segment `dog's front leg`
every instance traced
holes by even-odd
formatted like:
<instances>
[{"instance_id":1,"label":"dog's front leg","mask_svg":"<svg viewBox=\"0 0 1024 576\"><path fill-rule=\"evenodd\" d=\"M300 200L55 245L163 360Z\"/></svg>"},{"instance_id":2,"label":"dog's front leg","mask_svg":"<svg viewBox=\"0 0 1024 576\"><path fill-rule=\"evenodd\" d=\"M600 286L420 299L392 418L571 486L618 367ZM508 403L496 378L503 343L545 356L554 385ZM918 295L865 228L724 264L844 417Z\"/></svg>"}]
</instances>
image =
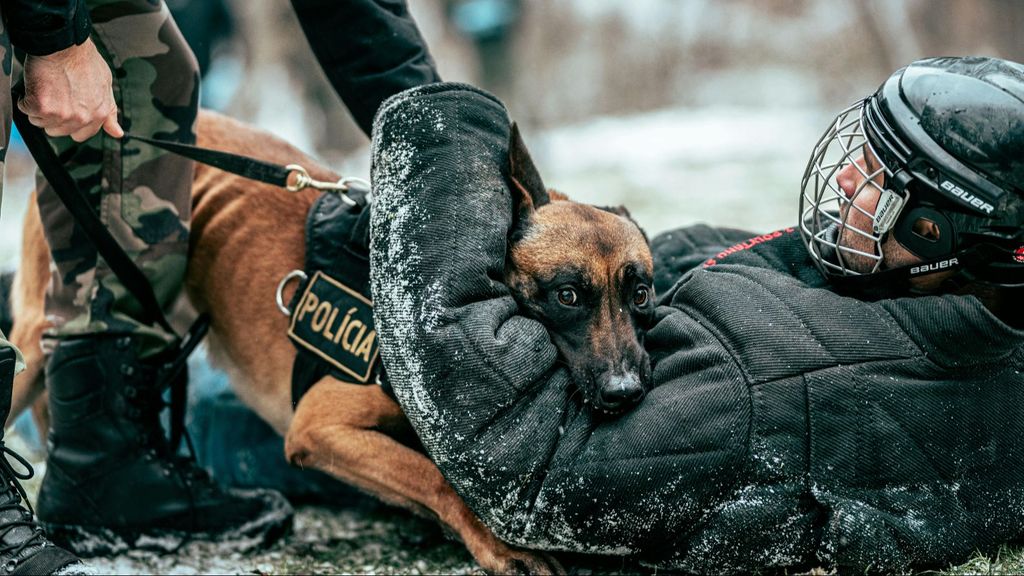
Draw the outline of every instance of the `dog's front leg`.
<instances>
[{"instance_id":1,"label":"dog's front leg","mask_svg":"<svg viewBox=\"0 0 1024 576\"><path fill-rule=\"evenodd\" d=\"M408 424L398 405L377 387L344 383L328 377L317 383L300 401L287 434L285 448L287 458L295 465L319 469L373 494L385 501L436 517L459 536L484 570L497 573L563 573L561 566L547 554L516 549L499 540L462 501L429 458L388 436L387 430L396 430Z\"/></svg>"}]
</instances>

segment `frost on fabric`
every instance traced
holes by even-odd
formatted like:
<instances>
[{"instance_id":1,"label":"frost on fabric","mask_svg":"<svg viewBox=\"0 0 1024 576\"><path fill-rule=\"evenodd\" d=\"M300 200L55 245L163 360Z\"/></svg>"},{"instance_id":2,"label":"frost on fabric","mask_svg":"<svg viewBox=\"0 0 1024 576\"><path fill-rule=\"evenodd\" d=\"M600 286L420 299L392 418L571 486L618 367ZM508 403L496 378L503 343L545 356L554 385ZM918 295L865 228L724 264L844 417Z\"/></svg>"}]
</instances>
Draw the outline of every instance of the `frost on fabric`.
<instances>
[{"instance_id":1,"label":"frost on fabric","mask_svg":"<svg viewBox=\"0 0 1024 576\"><path fill-rule=\"evenodd\" d=\"M395 382L395 390L412 422L436 428L444 423L444 412L433 400L426 385L422 347L423 331L435 325L438 312L428 290L424 292L422 261L419 247L410 240L421 227L431 224L428 214L420 208L416 198L421 191L412 179L417 175L430 172L431 166L420 166L416 147L401 130L385 130L380 124L391 123L400 126L414 126L429 122L437 129L443 129L443 124L435 111L400 96L390 100L378 116L374 133L387 132L389 137L387 143L375 136L372 151L374 162L372 171L374 202L371 218L371 282L374 299L375 322L381 335L380 342L382 356L389 373L401 376L402 382ZM431 446L431 454L446 453Z\"/></svg>"},{"instance_id":2,"label":"frost on fabric","mask_svg":"<svg viewBox=\"0 0 1024 576\"><path fill-rule=\"evenodd\" d=\"M375 304L375 323L382 333L380 343L383 356L388 360L389 372L400 374L405 382L395 388L406 410L415 412L414 416L429 423L438 411L424 388L422 363L418 351L420 316L422 306L421 289L418 272L419 254L416 246L406 241L409 229L421 226L426 217L418 210L406 183L414 158L414 148L408 143L396 140L382 150L374 151L378 164L374 170L374 204L371 219L375 233L371 237L371 268L374 272L373 293ZM387 309L389 322L382 322L379 311Z\"/></svg>"},{"instance_id":3,"label":"frost on fabric","mask_svg":"<svg viewBox=\"0 0 1024 576\"><path fill-rule=\"evenodd\" d=\"M820 560L884 571L902 571L915 564L928 563L960 562L979 550L991 548L1017 537L1020 530L1013 514L1007 514L1007 510L1019 509L1024 502L1024 491L1018 488L990 492L986 501L964 501L959 481L883 487L866 495L858 491L838 490L815 485L810 489L815 499L827 505L829 517L818 553Z\"/></svg>"},{"instance_id":4,"label":"frost on fabric","mask_svg":"<svg viewBox=\"0 0 1024 576\"><path fill-rule=\"evenodd\" d=\"M444 291L444 286L442 280L436 280L424 289L423 304L421 307L423 328L426 333L432 333L440 326L442 306L442 298Z\"/></svg>"},{"instance_id":5,"label":"frost on fabric","mask_svg":"<svg viewBox=\"0 0 1024 576\"><path fill-rule=\"evenodd\" d=\"M633 507L603 506L605 486L594 477L576 475L560 478L558 482L546 483L528 517L523 519L526 526L525 535L521 544L548 549L625 556L649 552L647 535L661 536L676 531L682 533L690 529L687 520L693 518L698 503L687 497L688 487L679 478L671 478L640 496ZM586 508L584 515L579 513L579 500L591 499L594 506Z\"/></svg>"},{"instance_id":6,"label":"frost on fabric","mask_svg":"<svg viewBox=\"0 0 1024 576\"><path fill-rule=\"evenodd\" d=\"M794 497L794 487L790 485L772 485L750 484L740 488L723 502L707 511L701 524L704 528L699 530L690 541L685 555L677 555L671 566L700 572L739 573L749 571L752 566L781 568L807 562L809 514L797 505L799 499Z\"/></svg>"},{"instance_id":7,"label":"frost on fabric","mask_svg":"<svg viewBox=\"0 0 1024 576\"><path fill-rule=\"evenodd\" d=\"M437 238L457 237L467 219L486 218L495 208L487 200L489 192L503 189L500 173L487 180L480 176L474 184L482 193L467 198L459 219L439 217L420 206L422 199L439 194L433 187L447 182L444 178L430 178L437 167L425 164L432 142L455 140L460 123L449 121L430 95L435 88L424 87L399 94L386 102L375 119L372 175L375 202L371 219L371 283L375 304L375 319L381 338L381 352L396 394L432 456L440 463L456 458L464 466L472 465L472 456L459 453L458 445L466 440L455 435L453 423L460 420L447 415L453 407L437 401L438 367L457 364L458 358L441 359L430 356L432 348L423 344L440 338L435 332L443 327L446 311L443 301L448 287L439 268L447 263L423 257L438 247L421 245L424 237ZM493 166L476 157L467 157L464 161L475 162L466 169L477 176L494 172ZM448 95L440 95L441 107Z\"/></svg>"}]
</instances>

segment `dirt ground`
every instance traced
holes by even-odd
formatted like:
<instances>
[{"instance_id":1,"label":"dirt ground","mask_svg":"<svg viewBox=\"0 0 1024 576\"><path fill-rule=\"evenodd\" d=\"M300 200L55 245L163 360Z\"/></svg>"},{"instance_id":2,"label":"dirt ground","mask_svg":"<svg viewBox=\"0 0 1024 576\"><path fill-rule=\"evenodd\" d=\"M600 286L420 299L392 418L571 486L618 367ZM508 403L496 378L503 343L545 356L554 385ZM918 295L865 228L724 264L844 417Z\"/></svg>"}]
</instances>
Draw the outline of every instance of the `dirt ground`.
<instances>
[{"instance_id":1,"label":"dirt ground","mask_svg":"<svg viewBox=\"0 0 1024 576\"><path fill-rule=\"evenodd\" d=\"M391 508L368 503L349 509L332 509L319 506L306 506L298 508L293 534L266 551L245 553L206 543L191 543L176 554L157 555L152 553L134 552L115 557L91 559L90 563L101 573L108 574L465 574L484 574L461 544L450 539L433 523ZM617 559L605 562L577 559L566 566L575 574L632 574L648 572L639 566L625 563Z\"/></svg>"},{"instance_id":2,"label":"dirt ground","mask_svg":"<svg viewBox=\"0 0 1024 576\"><path fill-rule=\"evenodd\" d=\"M90 559L89 563L101 574L447 574L485 574L461 544L447 537L434 523L385 506L368 503L351 509L335 509L319 506L302 506L297 511L293 533L267 550L245 553L223 546L198 542L188 544L175 554L162 554L134 551L120 556ZM655 571L617 559L569 559L566 567L574 574L635 574Z\"/></svg>"},{"instance_id":3,"label":"dirt ground","mask_svg":"<svg viewBox=\"0 0 1024 576\"><path fill-rule=\"evenodd\" d=\"M442 533L428 522L388 508L368 504L354 509L333 509L317 506L305 506L298 509L292 534L266 551L244 553L225 546L197 542L188 544L177 553L161 555L145 552L132 552L116 557L91 559L89 563L102 573L117 574L463 574L482 573L461 545L445 538Z\"/></svg>"},{"instance_id":4,"label":"dirt ground","mask_svg":"<svg viewBox=\"0 0 1024 576\"><path fill-rule=\"evenodd\" d=\"M91 558L86 561L98 574L156 574L165 575L216 574L262 575L268 574L485 574L461 543L448 536L436 522L419 517L354 492L338 506L297 504L293 532L266 550L238 550L229 545L200 542L190 542L175 552L162 554L145 551L132 551L118 556ZM574 557L565 557L565 564L572 574L635 574L655 571L615 558ZM10 447L31 458L35 471L34 477L23 484L33 502L45 471L45 461L11 429L5 438Z\"/></svg>"}]
</instances>

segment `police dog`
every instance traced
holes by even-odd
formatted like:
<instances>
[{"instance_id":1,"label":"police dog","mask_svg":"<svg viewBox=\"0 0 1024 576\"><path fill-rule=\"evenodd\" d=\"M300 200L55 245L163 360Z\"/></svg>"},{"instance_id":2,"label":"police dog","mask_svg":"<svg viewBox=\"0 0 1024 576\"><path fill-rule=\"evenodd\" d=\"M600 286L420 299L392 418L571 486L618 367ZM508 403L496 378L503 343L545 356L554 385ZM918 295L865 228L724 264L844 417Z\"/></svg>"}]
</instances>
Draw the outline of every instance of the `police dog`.
<instances>
[{"instance_id":1,"label":"police dog","mask_svg":"<svg viewBox=\"0 0 1024 576\"><path fill-rule=\"evenodd\" d=\"M273 297L278 281L291 270L303 268L305 246L304 223L316 191L293 193L197 164L192 194L193 214L187 293L195 310L211 313L212 322L208 345L214 362L227 371L238 397L285 437L285 457L296 466L317 468L391 503L434 517L460 537L479 564L488 571L544 573L563 571L557 561L545 553L516 549L500 541L461 500L427 456L399 441L412 431L398 404L377 386L347 383L328 376L316 383L292 411L291 372L296 351L286 336L289 320L277 311ZM517 133L513 130L511 168L515 223L510 238L507 279L524 311L545 323L588 402L605 411L621 410L640 398L651 370L641 344L643 329L652 312L652 261L646 238L635 223L621 213L578 204L544 188ZM43 312L45 288L49 280L49 255L35 202L30 202L23 233L22 261L15 282L13 300L17 314L11 340L25 352L30 369L16 381L11 418L29 405L42 389L43 354L38 343L47 325ZM318 180L335 181L338 177L284 141L227 117L204 111L197 122L198 144L280 164L298 163ZM45 401L39 400L32 407L42 430L46 428Z\"/></svg>"}]
</instances>

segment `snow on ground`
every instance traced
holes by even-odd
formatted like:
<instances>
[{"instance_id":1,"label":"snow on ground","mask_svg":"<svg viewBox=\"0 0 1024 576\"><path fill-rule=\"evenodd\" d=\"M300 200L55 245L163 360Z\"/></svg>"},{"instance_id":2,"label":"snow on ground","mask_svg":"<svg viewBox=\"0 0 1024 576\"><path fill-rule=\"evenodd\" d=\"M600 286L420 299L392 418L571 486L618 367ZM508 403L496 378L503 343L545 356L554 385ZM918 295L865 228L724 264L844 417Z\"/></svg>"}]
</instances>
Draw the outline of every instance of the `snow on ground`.
<instances>
[{"instance_id":1,"label":"snow on ground","mask_svg":"<svg viewBox=\"0 0 1024 576\"><path fill-rule=\"evenodd\" d=\"M226 546L199 542L189 544L178 553L161 555L145 552L131 552L117 557L89 559L89 563L103 574L464 574L479 573L479 569L461 545L444 538L436 528L426 521L380 507L366 506L354 509L337 509L307 505L298 510L292 535L265 551L243 553Z\"/></svg>"}]
</instances>

